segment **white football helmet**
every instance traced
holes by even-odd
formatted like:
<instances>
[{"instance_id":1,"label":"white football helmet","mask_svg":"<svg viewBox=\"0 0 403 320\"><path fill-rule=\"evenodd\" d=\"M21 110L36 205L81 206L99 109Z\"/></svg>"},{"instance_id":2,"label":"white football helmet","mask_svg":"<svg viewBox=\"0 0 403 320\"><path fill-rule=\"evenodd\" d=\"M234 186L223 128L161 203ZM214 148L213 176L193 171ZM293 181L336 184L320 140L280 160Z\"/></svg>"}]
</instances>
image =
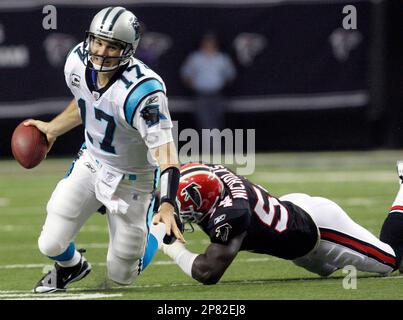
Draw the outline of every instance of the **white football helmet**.
<instances>
[{"instance_id":1,"label":"white football helmet","mask_svg":"<svg viewBox=\"0 0 403 320\"><path fill-rule=\"evenodd\" d=\"M109 7L103 9L95 15L91 23L89 31L86 31L85 40L83 44L83 50L85 57L85 64L90 68L100 72L106 72L114 70L127 63L132 55L134 54L140 40L140 25L135 15L131 12L122 7ZM91 52L91 43L95 38L99 38L103 40L117 42L121 47L121 54L117 57L112 57L96 55ZM106 59L118 59L118 64L117 65L110 67L103 66ZM103 58L101 65L93 63L91 58L95 56Z\"/></svg>"}]
</instances>

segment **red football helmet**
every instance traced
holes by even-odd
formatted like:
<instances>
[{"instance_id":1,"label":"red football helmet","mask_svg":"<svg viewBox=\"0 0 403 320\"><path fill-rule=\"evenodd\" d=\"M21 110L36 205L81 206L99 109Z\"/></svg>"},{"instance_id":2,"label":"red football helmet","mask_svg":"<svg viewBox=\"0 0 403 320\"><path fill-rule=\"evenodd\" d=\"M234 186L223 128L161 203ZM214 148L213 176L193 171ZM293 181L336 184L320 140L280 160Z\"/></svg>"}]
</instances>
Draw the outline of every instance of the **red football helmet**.
<instances>
[{"instance_id":1,"label":"red football helmet","mask_svg":"<svg viewBox=\"0 0 403 320\"><path fill-rule=\"evenodd\" d=\"M208 215L214 212L216 205L221 198L224 192L224 187L222 181L212 171L209 166L199 163L192 163L184 165L180 168L181 174L177 195L180 206L180 214L183 222L199 223Z\"/></svg>"}]
</instances>

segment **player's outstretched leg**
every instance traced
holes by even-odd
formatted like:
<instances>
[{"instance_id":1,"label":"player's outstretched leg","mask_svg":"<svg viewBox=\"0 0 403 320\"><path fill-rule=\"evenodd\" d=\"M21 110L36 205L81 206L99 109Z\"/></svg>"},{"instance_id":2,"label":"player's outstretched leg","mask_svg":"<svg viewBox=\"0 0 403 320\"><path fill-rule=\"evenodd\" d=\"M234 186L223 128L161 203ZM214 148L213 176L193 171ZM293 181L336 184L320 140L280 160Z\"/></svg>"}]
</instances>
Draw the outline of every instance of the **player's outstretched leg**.
<instances>
[{"instance_id":1,"label":"player's outstretched leg","mask_svg":"<svg viewBox=\"0 0 403 320\"><path fill-rule=\"evenodd\" d=\"M164 223L158 223L160 224L150 226L150 232L148 236L147 246L146 247L144 255L142 259L143 260L141 270L142 271L150 264L154 257L157 250L161 247L164 237L166 237L166 227Z\"/></svg>"},{"instance_id":2,"label":"player's outstretched leg","mask_svg":"<svg viewBox=\"0 0 403 320\"><path fill-rule=\"evenodd\" d=\"M80 249L76 252L78 252L80 256L78 263L72 266L67 267L63 267L57 262L55 262L54 266L47 274L42 277L36 285L33 290L36 293L50 293L62 291L65 291L67 286L71 283L79 280L83 278L91 272L91 266L82 254L86 251L84 249Z\"/></svg>"},{"instance_id":3,"label":"player's outstretched leg","mask_svg":"<svg viewBox=\"0 0 403 320\"><path fill-rule=\"evenodd\" d=\"M403 160L397 161L397 170L399 181L400 188L387 217L385 220L381 230L380 236L380 240L389 244L393 248L400 263L399 269L403 274L403 265L402 261L403 257Z\"/></svg>"}]
</instances>

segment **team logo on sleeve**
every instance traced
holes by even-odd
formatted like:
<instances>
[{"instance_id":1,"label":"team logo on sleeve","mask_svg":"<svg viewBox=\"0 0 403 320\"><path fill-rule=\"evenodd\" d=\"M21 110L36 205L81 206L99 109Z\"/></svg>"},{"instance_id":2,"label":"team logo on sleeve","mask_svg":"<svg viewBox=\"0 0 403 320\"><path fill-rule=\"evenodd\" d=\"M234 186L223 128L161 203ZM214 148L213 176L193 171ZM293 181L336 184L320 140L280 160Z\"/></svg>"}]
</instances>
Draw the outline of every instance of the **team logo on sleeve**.
<instances>
[{"instance_id":1,"label":"team logo on sleeve","mask_svg":"<svg viewBox=\"0 0 403 320\"><path fill-rule=\"evenodd\" d=\"M167 120L167 117L163 114L159 112L159 105L155 104L150 104L143 108L140 113L142 118L144 119L148 127L151 127L159 123L160 120Z\"/></svg>"},{"instance_id":2,"label":"team logo on sleeve","mask_svg":"<svg viewBox=\"0 0 403 320\"><path fill-rule=\"evenodd\" d=\"M183 196L185 197L185 201L187 201L190 199L196 206L196 208L200 208L201 204L201 195L199 190L197 190L201 188L201 186L193 182L181 190L181 196Z\"/></svg>"},{"instance_id":3,"label":"team logo on sleeve","mask_svg":"<svg viewBox=\"0 0 403 320\"><path fill-rule=\"evenodd\" d=\"M216 238L220 238L223 242L226 242L228 239L229 234L231 229L232 229L232 226L227 223L224 224L216 228Z\"/></svg>"},{"instance_id":4,"label":"team logo on sleeve","mask_svg":"<svg viewBox=\"0 0 403 320\"><path fill-rule=\"evenodd\" d=\"M80 88L80 84L81 78L80 76L74 73L71 76L71 85L76 87L79 88Z\"/></svg>"},{"instance_id":5,"label":"team logo on sleeve","mask_svg":"<svg viewBox=\"0 0 403 320\"><path fill-rule=\"evenodd\" d=\"M145 104L146 105L148 105L158 102L158 98L159 100L158 96L153 96L149 98L148 99Z\"/></svg>"}]
</instances>

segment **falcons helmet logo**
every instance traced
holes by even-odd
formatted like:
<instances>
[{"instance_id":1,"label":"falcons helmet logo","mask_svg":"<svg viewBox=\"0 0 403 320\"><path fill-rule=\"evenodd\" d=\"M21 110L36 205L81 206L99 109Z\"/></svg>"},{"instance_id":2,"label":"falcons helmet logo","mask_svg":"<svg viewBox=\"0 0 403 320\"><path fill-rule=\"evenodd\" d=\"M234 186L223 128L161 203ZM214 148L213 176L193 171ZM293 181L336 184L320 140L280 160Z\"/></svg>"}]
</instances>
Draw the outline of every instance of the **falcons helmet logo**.
<instances>
[{"instance_id":1,"label":"falcons helmet logo","mask_svg":"<svg viewBox=\"0 0 403 320\"><path fill-rule=\"evenodd\" d=\"M200 208L200 207L202 203L202 198L199 190L197 190L201 188L201 186L194 182L193 182L189 184L189 185L182 189L181 194L181 195L185 197L185 201L189 200L189 199L195 204L196 208Z\"/></svg>"}]
</instances>

